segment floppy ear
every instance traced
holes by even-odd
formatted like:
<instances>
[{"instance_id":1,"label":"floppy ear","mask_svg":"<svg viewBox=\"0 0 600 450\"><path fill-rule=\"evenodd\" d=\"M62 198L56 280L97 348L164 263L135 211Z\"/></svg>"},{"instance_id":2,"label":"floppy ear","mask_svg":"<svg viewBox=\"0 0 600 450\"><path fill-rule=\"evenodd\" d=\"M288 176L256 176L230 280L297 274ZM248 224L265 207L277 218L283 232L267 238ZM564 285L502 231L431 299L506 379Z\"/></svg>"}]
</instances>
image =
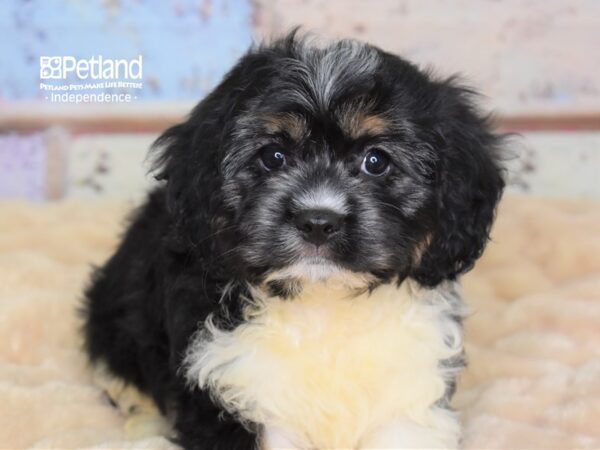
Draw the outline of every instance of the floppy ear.
<instances>
[{"instance_id":1,"label":"floppy ear","mask_svg":"<svg viewBox=\"0 0 600 450\"><path fill-rule=\"evenodd\" d=\"M472 103L473 92L455 85L452 79L440 84L439 113L436 132L439 158L437 164L433 221L433 228L428 245L412 275L420 283L427 286L433 286L447 279L453 280L460 274L469 270L480 256L489 238L489 233L495 214L495 210L504 186L499 160L503 137L492 133L487 118L480 116Z\"/></svg>"},{"instance_id":2,"label":"floppy ear","mask_svg":"<svg viewBox=\"0 0 600 450\"><path fill-rule=\"evenodd\" d=\"M166 130L153 145L153 150L156 154L153 167L157 179L166 181L166 196L168 210L173 220L172 241L178 247L184 249L197 249L201 246L211 245L211 222L217 220L221 205L221 178L220 167L224 138L231 132L235 116L249 96L253 95L253 90L245 87L252 86L265 63L260 55L249 53L226 75L221 83L203 100L194 108L187 120Z\"/></svg>"}]
</instances>

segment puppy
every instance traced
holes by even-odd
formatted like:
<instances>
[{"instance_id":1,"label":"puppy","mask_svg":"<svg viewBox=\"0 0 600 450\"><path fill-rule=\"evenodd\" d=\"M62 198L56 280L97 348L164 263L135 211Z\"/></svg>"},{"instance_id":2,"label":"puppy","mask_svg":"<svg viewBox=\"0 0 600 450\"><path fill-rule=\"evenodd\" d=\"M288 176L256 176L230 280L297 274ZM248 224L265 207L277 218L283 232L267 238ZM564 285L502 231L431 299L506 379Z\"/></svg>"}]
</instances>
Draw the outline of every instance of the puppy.
<instances>
[{"instance_id":1,"label":"puppy","mask_svg":"<svg viewBox=\"0 0 600 450\"><path fill-rule=\"evenodd\" d=\"M156 142L156 171L163 182L135 214L117 252L94 276L85 298L85 338L91 362L105 364L112 373L151 396L164 414L172 418L178 441L186 449L299 449L456 448L460 437L457 415L448 407L458 373L464 365L461 321L464 311L456 279L472 267L485 245L504 184L500 164L502 140L473 105L473 92L460 86L454 79L438 80L398 57L367 44L346 40L319 47L294 34L248 52L191 114L186 121L167 130Z\"/></svg>"}]
</instances>

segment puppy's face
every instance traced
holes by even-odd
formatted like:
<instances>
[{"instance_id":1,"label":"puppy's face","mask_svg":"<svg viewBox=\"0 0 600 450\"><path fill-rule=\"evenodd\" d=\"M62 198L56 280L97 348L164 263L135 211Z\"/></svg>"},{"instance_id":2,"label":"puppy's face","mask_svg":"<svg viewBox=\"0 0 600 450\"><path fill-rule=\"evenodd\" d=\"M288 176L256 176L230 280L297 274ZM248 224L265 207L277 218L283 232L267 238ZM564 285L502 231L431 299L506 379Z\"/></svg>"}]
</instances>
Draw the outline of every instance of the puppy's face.
<instances>
[{"instance_id":1,"label":"puppy's face","mask_svg":"<svg viewBox=\"0 0 600 450\"><path fill-rule=\"evenodd\" d=\"M486 123L473 111L466 92L449 82L434 82L405 61L369 46L354 42L342 42L326 48L315 48L291 38L247 55L213 94L200 104L187 123L165 139L177 141L165 154L169 183L175 185L176 195L189 208L195 201L186 194L197 182L194 176L188 178L189 187L171 180L176 170L189 172L191 166L212 180L207 206L211 211L209 235L215 238L210 251L239 276L286 281L324 279L341 272L365 275L369 280L411 275L425 284L434 284L467 269L482 250L502 186L495 158L498 139L488 131ZM184 144L188 148L186 158L173 154ZM176 140L187 131L190 135L185 143Z\"/></svg>"},{"instance_id":2,"label":"puppy's face","mask_svg":"<svg viewBox=\"0 0 600 450\"><path fill-rule=\"evenodd\" d=\"M285 71L273 79L271 85L252 100L246 110L236 118L230 137L226 142L222 164L224 205L231 213L229 222L235 224L238 235L234 251L244 265L265 273L276 271L291 277L318 279L327 277L343 268L353 272L383 275L408 266L426 235L424 210L430 202L434 187L436 158L431 144L416 135L409 108L400 108L389 97L399 95L404 86L378 86L382 62L378 53L370 49L349 48L335 55L336 61L327 61L326 56L301 72Z\"/></svg>"}]
</instances>

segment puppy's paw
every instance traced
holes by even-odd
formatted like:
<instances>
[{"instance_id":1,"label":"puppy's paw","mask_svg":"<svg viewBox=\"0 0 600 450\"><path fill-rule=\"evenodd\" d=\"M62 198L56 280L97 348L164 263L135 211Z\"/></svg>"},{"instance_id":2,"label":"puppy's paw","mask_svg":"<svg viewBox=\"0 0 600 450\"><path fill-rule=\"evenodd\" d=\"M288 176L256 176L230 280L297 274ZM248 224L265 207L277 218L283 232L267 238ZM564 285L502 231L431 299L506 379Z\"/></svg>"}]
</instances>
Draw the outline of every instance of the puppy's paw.
<instances>
[{"instance_id":1,"label":"puppy's paw","mask_svg":"<svg viewBox=\"0 0 600 450\"><path fill-rule=\"evenodd\" d=\"M172 428L167 419L162 416L152 399L133 386L125 383L122 379L115 377L105 366L99 365L95 367L93 379L94 383L103 389L103 394L107 401L125 417L124 433L127 439L136 440L156 436L167 436L172 434Z\"/></svg>"},{"instance_id":2,"label":"puppy's paw","mask_svg":"<svg viewBox=\"0 0 600 450\"><path fill-rule=\"evenodd\" d=\"M109 403L120 411L124 415L128 415L146 413L159 413L152 400L135 387L126 383L121 379L112 375L108 369L104 365L99 365L94 369L93 382L102 389L104 395Z\"/></svg>"},{"instance_id":3,"label":"puppy's paw","mask_svg":"<svg viewBox=\"0 0 600 450\"><path fill-rule=\"evenodd\" d=\"M171 432L171 427L164 417L158 413L147 412L131 415L126 422L124 428L126 438L130 440L137 440L154 436L168 436Z\"/></svg>"}]
</instances>

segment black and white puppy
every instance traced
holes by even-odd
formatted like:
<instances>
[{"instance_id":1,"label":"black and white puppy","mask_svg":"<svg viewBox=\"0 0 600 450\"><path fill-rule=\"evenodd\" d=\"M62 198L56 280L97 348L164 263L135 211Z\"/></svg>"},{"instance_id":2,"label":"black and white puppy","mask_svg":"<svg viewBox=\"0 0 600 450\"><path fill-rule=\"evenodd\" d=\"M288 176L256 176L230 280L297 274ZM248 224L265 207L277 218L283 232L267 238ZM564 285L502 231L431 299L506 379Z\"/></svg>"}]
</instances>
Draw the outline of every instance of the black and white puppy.
<instances>
[{"instance_id":1,"label":"black and white puppy","mask_svg":"<svg viewBox=\"0 0 600 450\"><path fill-rule=\"evenodd\" d=\"M112 373L152 396L163 412L173 418L179 444L189 449L301 449L454 448L459 444L459 423L449 406L457 375L464 364L461 319L464 312L456 284L457 276L471 268L485 246L504 183L499 162L502 142L473 104L473 93L452 79L438 80L402 59L370 45L348 40L317 47L294 35L248 52L210 95L198 104L186 121L167 130L157 142L157 171L165 182L136 213L115 255L97 272L86 294L86 342L91 361L106 364Z\"/></svg>"}]
</instances>

